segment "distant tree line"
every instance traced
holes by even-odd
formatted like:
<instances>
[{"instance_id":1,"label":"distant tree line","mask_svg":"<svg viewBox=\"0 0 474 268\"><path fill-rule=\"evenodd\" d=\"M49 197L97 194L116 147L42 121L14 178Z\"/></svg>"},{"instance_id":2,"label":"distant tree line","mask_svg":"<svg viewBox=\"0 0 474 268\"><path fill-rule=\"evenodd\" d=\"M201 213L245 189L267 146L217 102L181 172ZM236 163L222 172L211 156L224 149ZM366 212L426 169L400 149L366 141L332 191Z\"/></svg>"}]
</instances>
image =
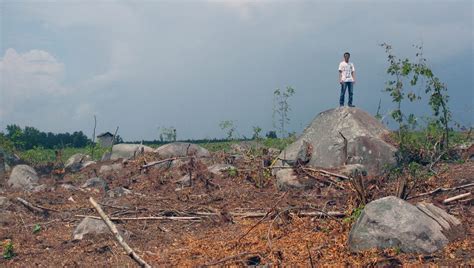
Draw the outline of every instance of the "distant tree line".
<instances>
[{"instance_id":1,"label":"distant tree line","mask_svg":"<svg viewBox=\"0 0 474 268\"><path fill-rule=\"evenodd\" d=\"M0 132L0 137L3 139L8 139L17 150L28 150L37 147L41 147L49 149L54 149L66 147L73 147L77 148L84 147L91 144L91 140L81 131L77 131L72 133L59 133L57 134L49 132L43 132L33 127L26 126L23 128L14 124L12 125L7 125L5 133Z\"/></svg>"}]
</instances>

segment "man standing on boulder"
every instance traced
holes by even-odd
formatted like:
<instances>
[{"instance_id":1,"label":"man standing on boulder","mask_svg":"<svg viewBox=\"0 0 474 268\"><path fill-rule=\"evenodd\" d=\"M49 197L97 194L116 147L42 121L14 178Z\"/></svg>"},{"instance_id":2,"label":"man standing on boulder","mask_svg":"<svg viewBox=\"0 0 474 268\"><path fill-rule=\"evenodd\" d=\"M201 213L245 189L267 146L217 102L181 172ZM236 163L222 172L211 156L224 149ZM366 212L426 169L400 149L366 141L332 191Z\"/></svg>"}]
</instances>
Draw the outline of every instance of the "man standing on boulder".
<instances>
[{"instance_id":1,"label":"man standing on boulder","mask_svg":"<svg viewBox=\"0 0 474 268\"><path fill-rule=\"evenodd\" d=\"M355 68L353 63L349 61L350 57L350 53L345 51L344 55L344 59L339 65L339 81L341 85L340 100L340 106L344 106L344 101L346 89L348 89L348 106L351 107L355 107L352 103L353 99L353 86L355 83Z\"/></svg>"}]
</instances>

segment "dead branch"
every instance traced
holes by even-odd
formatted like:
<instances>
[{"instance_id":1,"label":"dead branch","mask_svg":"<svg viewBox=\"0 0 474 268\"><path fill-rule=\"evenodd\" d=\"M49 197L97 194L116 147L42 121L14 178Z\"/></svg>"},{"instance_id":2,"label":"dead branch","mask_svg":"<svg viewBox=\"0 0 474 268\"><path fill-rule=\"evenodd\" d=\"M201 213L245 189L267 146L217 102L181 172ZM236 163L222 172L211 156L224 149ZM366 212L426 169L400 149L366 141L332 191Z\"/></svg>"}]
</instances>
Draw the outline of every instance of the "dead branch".
<instances>
[{"instance_id":1,"label":"dead branch","mask_svg":"<svg viewBox=\"0 0 474 268\"><path fill-rule=\"evenodd\" d=\"M329 177L327 177L327 181L311 174L307 172L307 168L303 168L303 170L305 173L307 175L312 178L320 181L324 183L331 183L333 184L338 188L342 190L346 189L338 183L338 182L334 180Z\"/></svg>"},{"instance_id":2,"label":"dead branch","mask_svg":"<svg viewBox=\"0 0 474 268\"><path fill-rule=\"evenodd\" d=\"M92 197L90 197L88 201L92 204L108 227L109 229L114 235L119 244L123 247L127 254L129 256L135 261L142 267L145 267L150 268L152 267L148 264L136 254L134 250L125 242L123 238L118 231L116 227L104 212L102 209Z\"/></svg>"},{"instance_id":3,"label":"dead branch","mask_svg":"<svg viewBox=\"0 0 474 268\"><path fill-rule=\"evenodd\" d=\"M309 245L310 244L306 243L307 253L308 251L308 256L311 268L314 268L312 256L310 250Z\"/></svg>"},{"instance_id":4,"label":"dead branch","mask_svg":"<svg viewBox=\"0 0 474 268\"><path fill-rule=\"evenodd\" d=\"M181 159L186 159L194 157L192 156L186 156L182 157L174 157L161 160L152 162L141 166L141 169L143 169L156 165L167 162L170 162Z\"/></svg>"},{"instance_id":5,"label":"dead branch","mask_svg":"<svg viewBox=\"0 0 474 268\"><path fill-rule=\"evenodd\" d=\"M238 240L240 244L241 239L242 239L247 235L257 226L267 218L275 209L280 202L286 195L289 192L285 192L277 201L271 209L267 211L265 215L255 224L243 235L238 239Z\"/></svg>"},{"instance_id":6,"label":"dead branch","mask_svg":"<svg viewBox=\"0 0 474 268\"><path fill-rule=\"evenodd\" d=\"M127 221L154 220L167 220L186 221L190 221L201 220L201 217L188 217L168 216L149 216L147 217L110 217L110 220L115 221ZM78 217L83 218L88 217L96 219L100 219L100 217L87 215L75 215L75 217Z\"/></svg>"},{"instance_id":7,"label":"dead branch","mask_svg":"<svg viewBox=\"0 0 474 268\"><path fill-rule=\"evenodd\" d=\"M41 208L19 197L17 197L16 200L23 204L25 207L32 211L37 213L42 214L45 216L49 215L48 214L48 210L44 208Z\"/></svg>"},{"instance_id":8,"label":"dead branch","mask_svg":"<svg viewBox=\"0 0 474 268\"><path fill-rule=\"evenodd\" d=\"M467 192L469 193L466 193L454 196L455 197L448 198L443 201L443 204L448 204L448 203L456 201L462 199L471 195L471 192Z\"/></svg>"},{"instance_id":9,"label":"dead branch","mask_svg":"<svg viewBox=\"0 0 474 268\"><path fill-rule=\"evenodd\" d=\"M441 187L437 188L434 190L420 194L407 198L407 200L425 196L435 194L441 192L452 191L465 188L473 187L474 185L474 183L468 183L470 184L466 184L454 187L448 188L443 188Z\"/></svg>"}]
</instances>

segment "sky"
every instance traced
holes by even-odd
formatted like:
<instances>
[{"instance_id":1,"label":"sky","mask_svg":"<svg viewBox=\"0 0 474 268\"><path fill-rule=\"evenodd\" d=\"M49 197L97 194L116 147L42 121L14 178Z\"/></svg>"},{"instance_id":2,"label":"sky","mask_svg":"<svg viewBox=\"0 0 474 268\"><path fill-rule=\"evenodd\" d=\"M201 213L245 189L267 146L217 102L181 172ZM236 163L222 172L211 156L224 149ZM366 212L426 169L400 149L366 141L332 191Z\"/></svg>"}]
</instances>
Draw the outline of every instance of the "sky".
<instances>
[{"instance_id":1,"label":"sky","mask_svg":"<svg viewBox=\"0 0 474 268\"><path fill-rule=\"evenodd\" d=\"M289 131L300 133L318 113L338 106L339 89L337 68L344 52L349 51L356 70L357 80L354 89L354 104L372 114L376 113L380 100L382 113L387 116L395 106L383 90L388 79L386 53L378 44L386 42L392 45L395 54L402 58L413 58L416 52L412 45L423 45L423 53L433 71L448 87L450 98L449 104L455 121L467 127L473 126L474 118L473 49L473 1L411 1L405 0L375 1L257 1L232 0L224 1L195 0L143 1L48 1L0 0L0 131L10 124L35 127L43 131L60 132L82 130L87 136L92 136L95 114L97 118L97 133L114 130L119 125L119 134L126 140L157 140L161 128L176 127L178 139L225 137L219 126L220 121L233 120L240 136L252 136L252 126L260 126L265 132L273 129L273 90L291 86L297 91L289 100ZM430 114L427 101L407 107L421 118ZM416 92L423 92L420 85Z\"/></svg>"}]
</instances>

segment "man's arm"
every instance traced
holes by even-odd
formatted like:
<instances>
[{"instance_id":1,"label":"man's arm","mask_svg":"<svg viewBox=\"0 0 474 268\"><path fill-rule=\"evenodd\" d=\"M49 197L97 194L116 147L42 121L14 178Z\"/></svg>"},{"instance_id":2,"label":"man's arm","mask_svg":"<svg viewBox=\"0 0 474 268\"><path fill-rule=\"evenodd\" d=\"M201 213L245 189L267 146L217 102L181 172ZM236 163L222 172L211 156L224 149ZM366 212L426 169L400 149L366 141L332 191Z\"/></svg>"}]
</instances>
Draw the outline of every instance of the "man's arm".
<instances>
[{"instance_id":1,"label":"man's arm","mask_svg":"<svg viewBox=\"0 0 474 268\"><path fill-rule=\"evenodd\" d=\"M338 75L339 79L339 83L342 84L343 83L342 76L342 72L343 71L339 70L339 77Z\"/></svg>"},{"instance_id":2,"label":"man's arm","mask_svg":"<svg viewBox=\"0 0 474 268\"><path fill-rule=\"evenodd\" d=\"M352 71L353 83L357 82L356 81L355 71L355 67L353 63L352 65Z\"/></svg>"}]
</instances>

